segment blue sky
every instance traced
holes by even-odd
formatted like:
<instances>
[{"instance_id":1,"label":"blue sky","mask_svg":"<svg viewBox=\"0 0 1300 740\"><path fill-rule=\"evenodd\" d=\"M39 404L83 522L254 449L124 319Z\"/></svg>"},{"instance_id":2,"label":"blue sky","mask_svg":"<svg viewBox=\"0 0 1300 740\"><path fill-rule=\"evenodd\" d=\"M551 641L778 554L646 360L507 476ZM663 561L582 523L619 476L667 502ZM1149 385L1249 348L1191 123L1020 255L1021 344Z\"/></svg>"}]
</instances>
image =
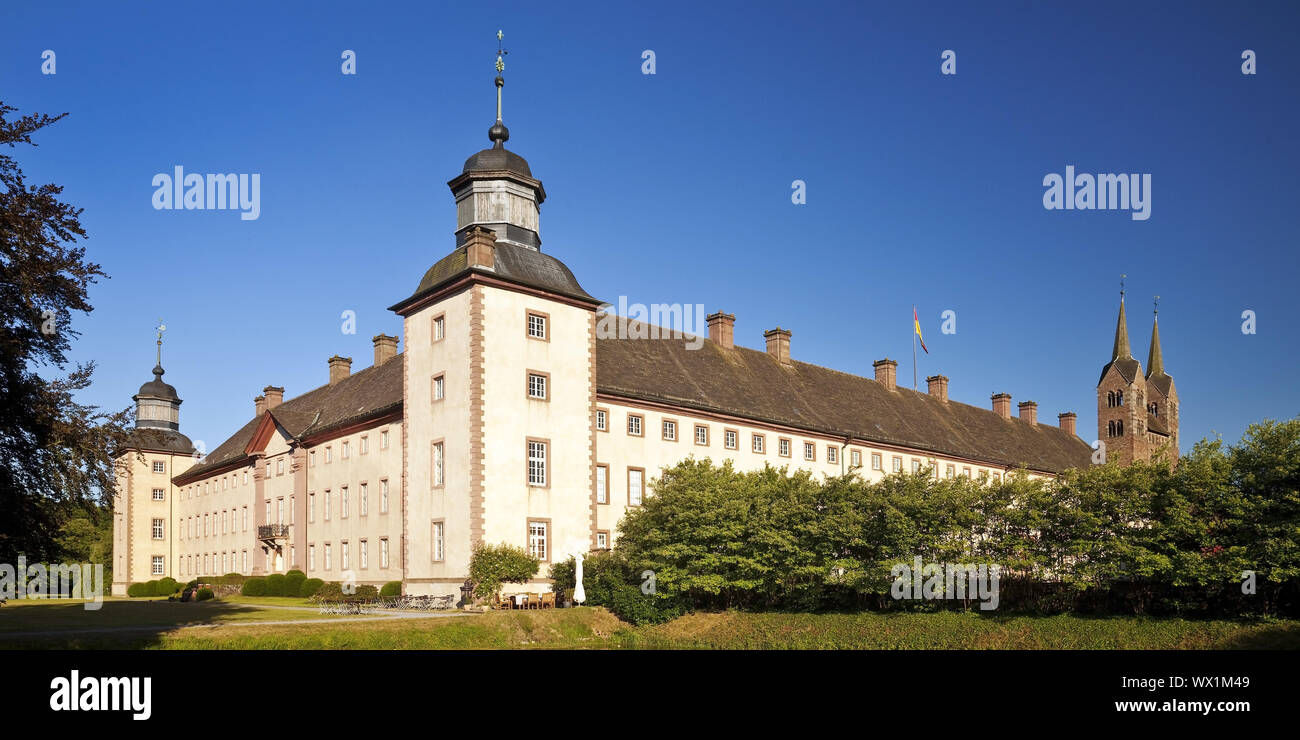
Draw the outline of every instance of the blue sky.
<instances>
[{"instance_id":1,"label":"blue sky","mask_svg":"<svg viewBox=\"0 0 1300 740\"><path fill-rule=\"evenodd\" d=\"M589 292L606 300L695 303L736 313L736 342L761 349L765 328L789 328L794 358L869 376L873 359L897 358L900 381L911 382L911 306L917 304L930 351L917 373L949 375L953 399L987 407L993 391L1038 401L1041 420L1074 409L1084 439L1095 438L1095 384L1113 341L1119 274L1127 272L1134 354L1146 363L1152 294L1160 294L1163 355L1181 396L1183 449L1216 432L1233 442L1253 420L1295 416L1300 396L1291 374L1298 357L1295 238L1300 12L1294 3L924 3L387 3L225 3L218 10L188 5L43 2L0 9L0 99L24 112L71 113L17 154L31 181L62 183L66 199L84 209L88 253L112 277L92 288L93 314L77 317L74 359L97 361L96 385L82 399L115 409L126 406L154 363L153 327L162 316L168 326L163 365L184 399L181 430L212 448L252 416L252 398L267 384L283 385L292 397L326 382L328 355L353 356L355 370L370 365L372 335L400 332L400 319L384 309L412 292L425 269L452 248L456 212L445 184L486 140L494 115L495 31L506 33L505 123L548 192L540 223L544 250L564 260ZM190 172L261 173L261 217L247 222L231 211L155 211L151 178L178 165ZM1069 165L1081 172L1152 174L1151 218L1136 222L1124 211L1045 211L1042 178ZM357 76L340 74L343 49L357 52ZM957 75L939 74L944 49L957 53ZM1244 49L1257 52L1258 75L1240 73ZM942 311L957 312L957 333L940 333ZM807 183L807 204L790 203L795 178ZM56 75L40 74L45 49L56 51ZM357 334L340 332L345 309L357 312ZM1243 335L1241 313L1256 311L1257 334ZM656 75L640 73L645 49L656 52Z\"/></svg>"}]
</instances>

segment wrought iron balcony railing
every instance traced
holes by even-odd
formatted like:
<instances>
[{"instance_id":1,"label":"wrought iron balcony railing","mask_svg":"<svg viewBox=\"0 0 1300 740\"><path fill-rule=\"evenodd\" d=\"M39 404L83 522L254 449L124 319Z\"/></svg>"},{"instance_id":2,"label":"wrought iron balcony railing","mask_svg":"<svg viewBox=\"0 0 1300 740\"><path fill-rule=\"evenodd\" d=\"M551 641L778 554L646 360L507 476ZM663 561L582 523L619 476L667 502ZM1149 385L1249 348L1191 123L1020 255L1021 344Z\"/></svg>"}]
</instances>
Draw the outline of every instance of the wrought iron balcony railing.
<instances>
[{"instance_id":1,"label":"wrought iron balcony railing","mask_svg":"<svg viewBox=\"0 0 1300 740\"><path fill-rule=\"evenodd\" d=\"M289 533L289 529L288 525L278 524L270 525L259 525L257 529L259 539L266 540L287 537Z\"/></svg>"}]
</instances>

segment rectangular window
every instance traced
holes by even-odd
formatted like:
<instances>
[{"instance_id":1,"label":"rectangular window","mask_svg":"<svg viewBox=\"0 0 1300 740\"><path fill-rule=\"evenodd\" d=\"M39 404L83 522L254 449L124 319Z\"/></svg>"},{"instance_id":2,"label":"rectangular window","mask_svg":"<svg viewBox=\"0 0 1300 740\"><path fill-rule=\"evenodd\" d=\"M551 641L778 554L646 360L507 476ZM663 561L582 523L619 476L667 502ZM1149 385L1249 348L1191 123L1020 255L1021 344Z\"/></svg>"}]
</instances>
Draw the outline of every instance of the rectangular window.
<instances>
[{"instance_id":1,"label":"rectangular window","mask_svg":"<svg viewBox=\"0 0 1300 740\"><path fill-rule=\"evenodd\" d=\"M542 487L547 486L547 442L539 440L529 440L527 444L528 466L528 482L529 486Z\"/></svg>"},{"instance_id":2,"label":"rectangular window","mask_svg":"<svg viewBox=\"0 0 1300 740\"><path fill-rule=\"evenodd\" d=\"M724 432L724 447L727 449L737 449L738 441L738 434L736 430L732 429L726 429Z\"/></svg>"},{"instance_id":3,"label":"rectangular window","mask_svg":"<svg viewBox=\"0 0 1300 740\"><path fill-rule=\"evenodd\" d=\"M151 566L152 565L151 571L152 575L164 575L164 556L152 556Z\"/></svg>"},{"instance_id":4,"label":"rectangular window","mask_svg":"<svg viewBox=\"0 0 1300 740\"><path fill-rule=\"evenodd\" d=\"M359 512L360 516L368 516L368 483L361 483L359 486Z\"/></svg>"},{"instance_id":5,"label":"rectangular window","mask_svg":"<svg viewBox=\"0 0 1300 740\"><path fill-rule=\"evenodd\" d=\"M209 514L205 513L203 516L203 536L207 536L209 533Z\"/></svg>"},{"instance_id":6,"label":"rectangular window","mask_svg":"<svg viewBox=\"0 0 1300 740\"><path fill-rule=\"evenodd\" d=\"M364 455L368 454L368 436L361 436L359 442L359 454Z\"/></svg>"},{"instance_id":7,"label":"rectangular window","mask_svg":"<svg viewBox=\"0 0 1300 740\"><path fill-rule=\"evenodd\" d=\"M314 543L308 545L308 566L309 570L316 570L316 560L315 547Z\"/></svg>"},{"instance_id":8,"label":"rectangular window","mask_svg":"<svg viewBox=\"0 0 1300 740\"><path fill-rule=\"evenodd\" d=\"M676 421L666 419L662 421L662 439L666 441L676 441Z\"/></svg>"},{"instance_id":9,"label":"rectangular window","mask_svg":"<svg viewBox=\"0 0 1300 740\"><path fill-rule=\"evenodd\" d=\"M810 442L804 442L804 459L807 461L815 461L815 444Z\"/></svg>"},{"instance_id":10,"label":"rectangular window","mask_svg":"<svg viewBox=\"0 0 1300 740\"><path fill-rule=\"evenodd\" d=\"M243 473L242 480L242 484L247 486L248 482L248 472L246 469Z\"/></svg>"},{"instance_id":11,"label":"rectangular window","mask_svg":"<svg viewBox=\"0 0 1300 740\"><path fill-rule=\"evenodd\" d=\"M955 477L955 466L951 464L947 464L945 470L945 478L951 478Z\"/></svg>"},{"instance_id":12,"label":"rectangular window","mask_svg":"<svg viewBox=\"0 0 1300 740\"><path fill-rule=\"evenodd\" d=\"M531 338L542 340L547 340L547 324L548 316L542 313L528 312L527 317L527 336Z\"/></svg>"},{"instance_id":13,"label":"rectangular window","mask_svg":"<svg viewBox=\"0 0 1300 740\"><path fill-rule=\"evenodd\" d=\"M628 468L628 506L639 506L642 504L643 494L644 470L639 468Z\"/></svg>"},{"instance_id":14,"label":"rectangular window","mask_svg":"<svg viewBox=\"0 0 1300 740\"><path fill-rule=\"evenodd\" d=\"M913 473L918 473L921 469L921 464L920 460L913 458L911 461L911 469Z\"/></svg>"},{"instance_id":15,"label":"rectangular window","mask_svg":"<svg viewBox=\"0 0 1300 740\"><path fill-rule=\"evenodd\" d=\"M350 555L349 544L346 540L341 543L341 569L345 571L350 569Z\"/></svg>"},{"instance_id":16,"label":"rectangular window","mask_svg":"<svg viewBox=\"0 0 1300 740\"><path fill-rule=\"evenodd\" d=\"M324 543L324 569L329 571L332 567L332 560L331 543Z\"/></svg>"},{"instance_id":17,"label":"rectangular window","mask_svg":"<svg viewBox=\"0 0 1300 740\"><path fill-rule=\"evenodd\" d=\"M228 517L229 513L228 510L223 510L221 513L221 530L222 534L226 534L229 530L228 529Z\"/></svg>"},{"instance_id":18,"label":"rectangular window","mask_svg":"<svg viewBox=\"0 0 1300 740\"><path fill-rule=\"evenodd\" d=\"M643 417L641 415L629 413L627 420L627 431L630 436L642 436Z\"/></svg>"},{"instance_id":19,"label":"rectangular window","mask_svg":"<svg viewBox=\"0 0 1300 740\"><path fill-rule=\"evenodd\" d=\"M342 486L340 493L340 518L348 518L350 509L349 494L349 490L348 486Z\"/></svg>"},{"instance_id":20,"label":"rectangular window","mask_svg":"<svg viewBox=\"0 0 1300 740\"><path fill-rule=\"evenodd\" d=\"M838 448L828 444L827 449L827 457L826 457L828 464L838 464Z\"/></svg>"},{"instance_id":21,"label":"rectangular window","mask_svg":"<svg viewBox=\"0 0 1300 740\"><path fill-rule=\"evenodd\" d=\"M598 504L608 504L608 465L596 465L596 499Z\"/></svg>"},{"instance_id":22,"label":"rectangular window","mask_svg":"<svg viewBox=\"0 0 1300 740\"><path fill-rule=\"evenodd\" d=\"M160 518L154 518L152 521L152 539L159 540L164 539L164 519Z\"/></svg>"},{"instance_id":23,"label":"rectangular window","mask_svg":"<svg viewBox=\"0 0 1300 740\"><path fill-rule=\"evenodd\" d=\"M159 461L154 461L152 467L153 473L160 474L165 473L165 462Z\"/></svg>"},{"instance_id":24,"label":"rectangular window","mask_svg":"<svg viewBox=\"0 0 1300 740\"><path fill-rule=\"evenodd\" d=\"M967 478L971 478L971 467L963 467L962 471L962 475Z\"/></svg>"},{"instance_id":25,"label":"rectangular window","mask_svg":"<svg viewBox=\"0 0 1300 740\"><path fill-rule=\"evenodd\" d=\"M442 400L445 396L445 384L444 375L441 374L436 376L432 380L432 400L436 402Z\"/></svg>"},{"instance_id":26,"label":"rectangular window","mask_svg":"<svg viewBox=\"0 0 1300 740\"><path fill-rule=\"evenodd\" d=\"M892 458L892 468L893 472L897 473L902 471L903 467L903 459L897 455Z\"/></svg>"},{"instance_id":27,"label":"rectangular window","mask_svg":"<svg viewBox=\"0 0 1300 740\"><path fill-rule=\"evenodd\" d=\"M604 409L597 409L596 414L596 427L597 431L608 431L608 426L607 422L608 412Z\"/></svg>"},{"instance_id":28,"label":"rectangular window","mask_svg":"<svg viewBox=\"0 0 1300 740\"><path fill-rule=\"evenodd\" d=\"M248 570L247 560L248 556L246 549L245 551L241 551L241 572L246 573Z\"/></svg>"},{"instance_id":29,"label":"rectangular window","mask_svg":"<svg viewBox=\"0 0 1300 740\"><path fill-rule=\"evenodd\" d=\"M362 569L368 569L368 541L364 539L359 541L359 567Z\"/></svg>"},{"instance_id":30,"label":"rectangular window","mask_svg":"<svg viewBox=\"0 0 1300 740\"><path fill-rule=\"evenodd\" d=\"M1002 479L1001 473L995 472L993 475L993 479L995 483L1000 483Z\"/></svg>"},{"instance_id":31,"label":"rectangular window","mask_svg":"<svg viewBox=\"0 0 1300 740\"><path fill-rule=\"evenodd\" d=\"M323 493L323 517L325 521L330 521L331 497L331 493L329 489L326 489Z\"/></svg>"},{"instance_id":32,"label":"rectangular window","mask_svg":"<svg viewBox=\"0 0 1300 740\"><path fill-rule=\"evenodd\" d=\"M431 341L435 343L445 339L445 315L440 315L432 318L431 335Z\"/></svg>"},{"instance_id":33,"label":"rectangular window","mask_svg":"<svg viewBox=\"0 0 1300 740\"><path fill-rule=\"evenodd\" d=\"M432 560L435 562L442 562L445 558L445 522L441 521L435 521L432 523L431 536L431 546Z\"/></svg>"},{"instance_id":34,"label":"rectangular window","mask_svg":"<svg viewBox=\"0 0 1300 740\"><path fill-rule=\"evenodd\" d=\"M386 430L381 432L380 438L381 442L381 449L389 449L389 432Z\"/></svg>"},{"instance_id":35,"label":"rectangular window","mask_svg":"<svg viewBox=\"0 0 1300 740\"><path fill-rule=\"evenodd\" d=\"M386 514L389 510L389 489L388 482L386 479L381 481L381 488L380 492L381 496L380 503L380 514Z\"/></svg>"},{"instance_id":36,"label":"rectangular window","mask_svg":"<svg viewBox=\"0 0 1300 740\"><path fill-rule=\"evenodd\" d=\"M608 531L598 531L596 537L596 545L597 549L608 549L609 535Z\"/></svg>"},{"instance_id":37,"label":"rectangular window","mask_svg":"<svg viewBox=\"0 0 1300 740\"><path fill-rule=\"evenodd\" d=\"M708 428L706 425L695 425L694 430L695 444L703 446L709 445Z\"/></svg>"},{"instance_id":38,"label":"rectangular window","mask_svg":"<svg viewBox=\"0 0 1300 740\"><path fill-rule=\"evenodd\" d=\"M882 454L873 452L871 455L871 469L878 471L882 470Z\"/></svg>"},{"instance_id":39,"label":"rectangular window","mask_svg":"<svg viewBox=\"0 0 1300 740\"><path fill-rule=\"evenodd\" d=\"M309 467L315 467L316 463L316 452L317 451L313 450L309 452Z\"/></svg>"},{"instance_id":40,"label":"rectangular window","mask_svg":"<svg viewBox=\"0 0 1300 740\"><path fill-rule=\"evenodd\" d=\"M752 434L752 452L759 454L765 454L765 437L760 434Z\"/></svg>"},{"instance_id":41,"label":"rectangular window","mask_svg":"<svg viewBox=\"0 0 1300 740\"><path fill-rule=\"evenodd\" d=\"M326 446L324 454L324 461L327 465L332 461L332 447Z\"/></svg>"},{"instance_id":42,"label":"rectangular window","mask_svg":"<svg viewBox=\"0 0 1300 740\"><path fill-rule=\"evenodd\" d=\"M224 477L220 480L222 480L222 491L227 490L228 486L228 478Z\"/></svg>"},{"instance_id":43,"label":"rectangular window","mask_svg":"<svg viewBox=\"0 0 1300 740\"><path fill-rule=\"evenodd\" d=\"M349 459L350 455L350 441L343 441L341 444L341 459Z\"/></svg>"},{"instance_id":44,"label":"rectangular window","mask_svg":"<svg viewBox=\"0 0 1300 740\"><path fill-rule=\"evenodd\" d=\"M529 540L529 552L532 557L544 562L548 561L548 521L529 520L528 524Z\"/></svg>"},{"instance_id":45,"label":"rectangular window","mask_svg":"<svg viewBox=\"0 0 1300 740\"><path fill-rule=\"evenodd\" d=\"M434 488L441 487L445 484L445 459L444 442L434 442L432 446L431 465L432 465L431 476L432 485Z\"/></svg>"},{"instance_id":46,"label":"rectangular window","mask_svg":"<svg viewBox=\"0 0 1300 740\"><path fill-rule=\"evenodd\" d=\"M244 506L242 509L242 531L248 531L248 507Z\"/></svg>"},{"instance_id":47,"label":"rectangular window","mask_svg":"<svg viewBox=\"0 0 1300 740\"><path fill-rule=\"evenodd\" d=\"M152 491L152 497L154 501L163 501L164 499L165 493L164 489L160 488L153 488Z\"/></svg>"},{"instance_id":48,"label":"rectangular window","mask_svg":"<svg viewBox=\"0 0 1300 740\"><path fill-rule=\"evenodd\" d=\"M547 374L536 372L529 372L527 375L527 396L532 399L541 400L547 400L548 396L548 378Z\"/></svg>"},{"instance_id":49,"label":"rectangular window","mask_svg":"<svg viewBox=\"0 0 1300 740\"><path fill-rule=\"evenodd\" d=\"M380 567L386 570L389 566L389 542L387 538L381 538L380 543Z\"/></svg>"},{"instance_id":50,"label":"rectangular window","mask_svg":"<svg viewBox=\"0 0 1300 740\"><path fill-rule=\"evenodd\" d=\"M281 458L276 460L276 475L279 476L283 475L284 471L284 460L285 459Z\"/></svg>"},{"instance_id":51,"label":"rectangular window","mask_svg":"<svg viewBox=\"0 0 1300 740\"><path fill-rule=\"evenodd\" d=\"M857 450L851 450L851 465L854 467L860 467L862 463L861 451Z\"/></svg>"},{"instance_id":52,"label":"rectangular window","mask_svg":"<svg viewBox=\"0 0 1300 740\"><path fill-rule=\"evenodd\" d=\"M788 458L791 457L791 440L788 438L778 438L778 452L779 456Z\"/></svg>"}]
</instances>

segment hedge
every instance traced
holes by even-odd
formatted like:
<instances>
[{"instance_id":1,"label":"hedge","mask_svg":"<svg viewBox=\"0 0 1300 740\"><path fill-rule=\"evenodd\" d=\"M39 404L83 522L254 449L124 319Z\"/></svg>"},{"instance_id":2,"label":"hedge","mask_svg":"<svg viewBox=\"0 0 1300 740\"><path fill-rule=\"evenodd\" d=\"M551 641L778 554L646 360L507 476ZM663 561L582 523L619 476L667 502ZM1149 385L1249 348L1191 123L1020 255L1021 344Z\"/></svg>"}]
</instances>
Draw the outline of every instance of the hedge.
<instances>
[{"instance_id":1,"label":"hedge","mask_svg":"<svg viewBox=\"0 0 1300 740\"><path fill-rule=\"evenodd\" d=\"M265 578L257 577L246 579L241 589L241 594L245 596L267 596L267 586Z\"/></svg>"},{"instance_id":2,"label":"hedge","mask_svg":"<svg viewBox=\"0 0 1300 740\"><path fill-rule=\"evenodd\" d=\"M302 582L301 586L297 595L304 597L312 597L322 588L324 581L318 578L308 578Z\"/></svg>"},{"instance_id":3,"label":"hedge","mask_svg":"<svg viewBox=\"0 0 1300 740\"><path fill-rule=\"evenodd\" d=\"M197 593L196 601L204 601L214 599L214 594L212 590L208 588L200 588Z\"/></svg>"},{"instance_id":4,"label":"hedge","mask_svg":"<svg viewBox=\"0 0 1300 740\"><path fill-rule=\"evenodd\" d=\"M384 584L380 591L379 595L382 597L389 597L400 596L402 593L402 581L391 581Z\"/></svg>"}]
</instances>

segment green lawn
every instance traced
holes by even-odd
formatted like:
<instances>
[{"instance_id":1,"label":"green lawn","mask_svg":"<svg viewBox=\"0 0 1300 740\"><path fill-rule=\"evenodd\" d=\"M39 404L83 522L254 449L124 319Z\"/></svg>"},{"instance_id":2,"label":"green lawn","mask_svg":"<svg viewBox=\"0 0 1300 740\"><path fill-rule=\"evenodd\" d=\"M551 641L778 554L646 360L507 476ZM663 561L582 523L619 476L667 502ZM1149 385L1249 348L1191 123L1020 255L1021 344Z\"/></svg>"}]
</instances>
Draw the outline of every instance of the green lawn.
<instances>
[{"instance_id":1,"label":"green lawn","mask_svg":"<svg viewBox=\"0 0 1300 740\"><path fill-rule=\"evenodd\" d=\"M1062 616L1045 617L989 616L973 613L750 614L733 612L689 615L664 625L637 628L622 622L602 608L514 612L340 623L309 609L265 609L258 606L301 606L301 600L266 597L237 598L187 605L138 599L106 601L101 612L85 612L79 604L54 602L11 602L0 611L0 647L195 649L877 649L1228 649L1273 648L1300 649L1300 621L1248 621ZM284 625L258 623L286 619L315 619L320 623ZM27 633L63 630L62 634L22 636ZM156 629L111 630L156 625Z\"/></svg>"}]
</instances>

